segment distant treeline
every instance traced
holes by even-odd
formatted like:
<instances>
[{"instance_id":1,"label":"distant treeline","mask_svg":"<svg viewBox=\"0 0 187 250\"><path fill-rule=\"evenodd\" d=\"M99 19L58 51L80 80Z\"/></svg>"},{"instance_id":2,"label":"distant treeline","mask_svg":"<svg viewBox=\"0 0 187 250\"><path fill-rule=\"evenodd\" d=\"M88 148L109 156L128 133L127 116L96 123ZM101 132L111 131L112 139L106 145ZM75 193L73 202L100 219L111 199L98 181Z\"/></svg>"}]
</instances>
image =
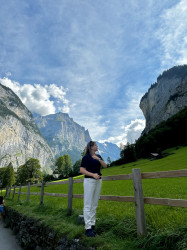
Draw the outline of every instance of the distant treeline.
<instances>
[{"instance_id":1,"label":"distant treeline","mask_svg":"<svg viewBox=\"0 0 187 250\"><path fill-rule=\"evenodd\" d=\"M179 146L183 146L187 145L187 106L185 108L167 120L163 121L154 128L147 133L140 136L138 140L136 140L135 144L131 144L127 143L123 148L120 155L121 157L120 159L112 163L111 165L116 165L136 161L137 159L150 157L150 153L157 153L161 155L163 150L172 147Z\"/></svg>"}]
</instances>

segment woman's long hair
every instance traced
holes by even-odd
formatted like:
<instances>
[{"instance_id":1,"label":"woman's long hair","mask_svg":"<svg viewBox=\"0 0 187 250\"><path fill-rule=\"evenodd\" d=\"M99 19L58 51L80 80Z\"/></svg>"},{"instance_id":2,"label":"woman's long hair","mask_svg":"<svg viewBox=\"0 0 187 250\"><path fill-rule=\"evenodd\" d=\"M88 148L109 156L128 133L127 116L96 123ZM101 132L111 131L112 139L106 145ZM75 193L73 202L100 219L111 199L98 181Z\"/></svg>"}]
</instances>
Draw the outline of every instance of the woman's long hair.
<instances>
[{"instance_id":1,"label":"woman's long hair","mask_svg":"<svg viewBox=\"0 0 187 250\"><path fill-rule=\"evenodd\" d=\"M88 142L88 143L86 147L85 154L85 155L88 154L92 155L91 154L91 147L93 147L96 142L95 141L92 141Z\"/></svg>"},{"instance_id":2,"label":"woman's long hair","mask_svg":"<svg viewBox=\"0 0 187 250\"><path fill-rule=\"evenodd\" d=\"M4 197L2 196L0 196L0 205L4 203L3 202Z\"/></svg>"}]
</instances>

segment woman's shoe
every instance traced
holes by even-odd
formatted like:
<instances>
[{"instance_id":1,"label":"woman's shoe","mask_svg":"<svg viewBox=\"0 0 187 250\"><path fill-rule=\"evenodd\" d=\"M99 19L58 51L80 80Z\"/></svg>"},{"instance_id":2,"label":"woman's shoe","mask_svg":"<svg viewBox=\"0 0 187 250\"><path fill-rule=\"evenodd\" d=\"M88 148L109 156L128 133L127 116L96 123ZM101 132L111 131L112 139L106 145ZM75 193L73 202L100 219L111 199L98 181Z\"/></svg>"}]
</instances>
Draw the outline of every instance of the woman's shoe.
<instances>
[{"instance_id":1,"label":"woman's shoe","mask_svg":"<svg viewBox=\"0 0 187 250\"><path fill-rule=\"evenodd\" d=\"M95 237L95 235L92 229L88 229L86 230L85 231L85 235L88 237Z\"/></svg>"},{"instance_id":2,"label":"woman's shoe","mask_svg":"<svg viewBox=\"0 0 187 250\"><path fill-rule=\"evenodd\" d=\"M93 230L94 236L96 234L95 229L95 225L92 225L91 229Z\"/></svg>"}]
</instances>

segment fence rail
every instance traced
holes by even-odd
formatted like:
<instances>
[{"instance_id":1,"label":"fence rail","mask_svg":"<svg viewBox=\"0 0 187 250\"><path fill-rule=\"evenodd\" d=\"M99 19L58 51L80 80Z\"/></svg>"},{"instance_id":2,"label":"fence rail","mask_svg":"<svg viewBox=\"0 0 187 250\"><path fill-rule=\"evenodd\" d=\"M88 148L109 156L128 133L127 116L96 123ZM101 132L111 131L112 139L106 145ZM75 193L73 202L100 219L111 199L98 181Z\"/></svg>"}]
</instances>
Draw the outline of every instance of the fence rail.
<instances>
[{"instance_id":1,"label":"fence rail","mask_svg":"<svg viewBox=\"0 0 187 250\"><path fill-rule=\"evenodd\" d=\"M109 201L127 202L131 202L135 203L136 212L137 234L140 235L146 235L146 226L145 215L144 204L160 205L178 207L183 207L187 208L187 200L181 199L158 198L152 197L143 197L142 179L168 178L187 177L187 169L170 171L166 171L145 173L141 173L140 169L132 169L132 174L118 175L110 176L106 176L102 177L103 182L104 181L129 180L133 180L134 196L124 196L102 195L100 196L100 200ZM29 202L30 195L40 195L40 205L44 204L43 203L43 199L44 195L46 196L59 197L63 197L68 198L68 210L71 211L72 209L72 199L75 198L83 199L84 198L83 194L73 194L73 184L82 183L85 179L79 179L75 180L71 177L66 181L54 182L35 184L31 186L29 182L28 185L23 187L28 187L28 192L21 192L21 185L17 187L15 185L13 191L12 200L17 193L19 202L21 194L27 195L27 202ZM52 185L58 185L61 184L68 184L68 194L56 193L48 193L44 192L45 186ZM30 192L30 187L34 186L41 186L41 192ZM6 190L6 195L10 197L11 188ZM16 188L19 188L19 192L15 191Z\"/></svg>"}]
</instances>

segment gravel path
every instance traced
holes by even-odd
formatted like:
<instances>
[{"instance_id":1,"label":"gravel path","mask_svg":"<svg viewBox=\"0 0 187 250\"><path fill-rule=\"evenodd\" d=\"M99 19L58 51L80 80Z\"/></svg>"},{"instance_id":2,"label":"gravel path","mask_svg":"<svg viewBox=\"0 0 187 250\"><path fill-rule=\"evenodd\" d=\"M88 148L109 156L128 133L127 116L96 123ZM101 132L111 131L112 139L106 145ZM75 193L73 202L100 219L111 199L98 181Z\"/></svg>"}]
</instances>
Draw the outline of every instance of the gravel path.
<instances>
[{"instance_id":1,"label":"gravel path","mask_svg":"<svg viewBox=\"0 0 187 250\"><path fill-rule=\"evenodd\" d=\"M20 250L22 249L18 244L16 240L16 238L11 229L9 228L4 228L3 225L2 221L0 221L0 249L5 250Z\"/></svg>"}]
</instances>

